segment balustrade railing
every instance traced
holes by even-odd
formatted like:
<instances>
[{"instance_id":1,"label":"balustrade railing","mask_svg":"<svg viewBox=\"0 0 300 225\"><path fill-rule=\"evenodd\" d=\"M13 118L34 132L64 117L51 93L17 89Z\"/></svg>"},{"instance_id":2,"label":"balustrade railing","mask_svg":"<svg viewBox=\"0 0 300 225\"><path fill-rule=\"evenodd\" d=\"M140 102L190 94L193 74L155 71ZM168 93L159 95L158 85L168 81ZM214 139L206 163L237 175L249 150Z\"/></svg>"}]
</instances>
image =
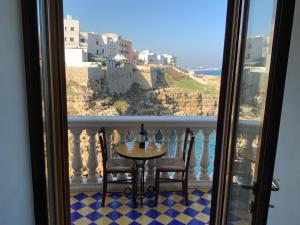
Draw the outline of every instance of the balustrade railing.
<instances>
[{"instance_id":1,"label":"balustrade railing","mask_svg":"<svg viewBox=\"0 0 300 225\"><path fill-rule=\"evenodd\" d=\"M190 187L210 186L212 182L211 174L209 174L209 169L212 165L211 152L215 150L209 147L214 143L215 136L211 137L216 129L217 121L216 117L210 116L185 117L167 116L115 116L111 117L107 116L71 116L68 118L69 132L69 151L70 157L69 161L70 167L70 185L73 190L101 188L98 184L101 183L102 169L102 161L97 134L97 130L102 127L106 128L106 138L108 142L109 157L119 157L115 152L118 144L128 141L137 140L140 124L143 122L148 133L148 141L154 141L164 143L168 148L168 152L165 157L175 157L182 158L183 140L184 132L187 127L191 128L196 136L196 140L191 158L189 172ZM147 162L146 175L146 184L149 183L153 185L155 174L155 160L150 160ZM175 174L166 173L162 176L169 177L180 177L180 174L174 173ZM127 174L117 174L118 178L125 178ZM249 123L244 125L249 128ZM253 138L250 139L252 144ZM112 177L109 179L116 179Z\"/></svg>"}]
</instances>

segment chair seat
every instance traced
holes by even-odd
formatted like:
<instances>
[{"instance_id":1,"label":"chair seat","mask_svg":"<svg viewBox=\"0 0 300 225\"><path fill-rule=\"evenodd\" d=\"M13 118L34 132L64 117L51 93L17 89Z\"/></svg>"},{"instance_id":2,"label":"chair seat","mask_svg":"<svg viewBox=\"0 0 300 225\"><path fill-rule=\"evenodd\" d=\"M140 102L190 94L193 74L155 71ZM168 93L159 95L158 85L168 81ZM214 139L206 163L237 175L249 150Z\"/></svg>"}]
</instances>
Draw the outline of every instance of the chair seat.
<instances>
[{"instance_id":1,"label":"chair seat","mask_svg":"<svg viewBox=\"0 0 300 225\"><path fill-rule=\"evenodd\" d=\"M122 173L131 172L135 169L135 165L133 161L129 159L109 159L108 161L107 159L106 168L107 172L116 173Z\"/></svg>"},{"instance_id":2,"label":"chair seat","mask_svg":"<svg viewBox=\"0 0 300 225\"><path fill-rule=\"evenodd\" d=\"M185 170L185 163L182 159L174 158L161 158L157 160L157 162L156 166L157 170L164 172L184 172Z\"/></svg>"}]
</instances>

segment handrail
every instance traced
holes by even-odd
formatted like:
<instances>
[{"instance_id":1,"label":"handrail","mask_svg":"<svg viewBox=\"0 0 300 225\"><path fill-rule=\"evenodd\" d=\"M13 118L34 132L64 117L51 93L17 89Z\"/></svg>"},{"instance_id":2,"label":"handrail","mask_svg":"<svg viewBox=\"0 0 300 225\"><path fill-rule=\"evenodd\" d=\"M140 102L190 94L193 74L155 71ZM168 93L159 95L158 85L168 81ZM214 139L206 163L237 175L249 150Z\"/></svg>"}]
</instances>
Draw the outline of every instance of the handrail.
<instances>
[{"instance_id":1,"label":"handrail","mask_svg":"<svg viewBox=\"0 0 300 225\"><path fill-rule=\"evenodd\" d=\"M101 126L110 127L125 127L129 128L136 127L135 123L136 124L143 123L149 127L157 127L157 126L169 128L170 127L174 127L207 128L211 128L215 129L217 124L217 116L69 116L68 119L69 128L87 128L85 127L93 128ZM241 126L244 127L257 129L259 126L259 121L253 120L243 120L239 120Z\"/></svg>"},{"instance_id":2,"label":"handrail","mask_svg":"<svg viewBox=\"0 0 300 225\"><path fill-rule=\"evenodd\" d=\"M114 126L123 127L136 127L135 123L136 124L143 123L149 127L167 127L165 128L174 127L188 127L195 128L199 127L211 128L216 129L216 124L217 118L214 116L69 116L68 118L69 128L80 128L89 127L89 128L102 126L109 127L116 127Z\"/></svg>"}]
</instances>

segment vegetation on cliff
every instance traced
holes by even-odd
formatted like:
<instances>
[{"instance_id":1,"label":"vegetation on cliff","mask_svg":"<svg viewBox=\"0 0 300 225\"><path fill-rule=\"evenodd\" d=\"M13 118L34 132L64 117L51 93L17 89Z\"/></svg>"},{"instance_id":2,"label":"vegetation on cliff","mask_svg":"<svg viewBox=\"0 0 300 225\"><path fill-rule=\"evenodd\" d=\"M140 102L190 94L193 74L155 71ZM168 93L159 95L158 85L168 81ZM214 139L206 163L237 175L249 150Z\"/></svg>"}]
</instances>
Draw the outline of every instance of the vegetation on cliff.
<instances>
[{"instance_id":1,"label":"vegetation on cliff","mask_svg":"<svg viewBox=\"0 0 300 225\"><path fill-rule=\"evenodd\" d=\"M74 81L70 80L67 84L68 111L69 115L105 115L109 116L116 115L217 115L218 94L219 86L214 84L203 84L192 79L185 73L175 68L170 68L160 68L157 75L157 79L155 85L150 89L145 90L137 83L133 82L130 89L121 94L112 94L107 90L91 88L90 86L81 85Z\"/></svg>"}]
</instances>

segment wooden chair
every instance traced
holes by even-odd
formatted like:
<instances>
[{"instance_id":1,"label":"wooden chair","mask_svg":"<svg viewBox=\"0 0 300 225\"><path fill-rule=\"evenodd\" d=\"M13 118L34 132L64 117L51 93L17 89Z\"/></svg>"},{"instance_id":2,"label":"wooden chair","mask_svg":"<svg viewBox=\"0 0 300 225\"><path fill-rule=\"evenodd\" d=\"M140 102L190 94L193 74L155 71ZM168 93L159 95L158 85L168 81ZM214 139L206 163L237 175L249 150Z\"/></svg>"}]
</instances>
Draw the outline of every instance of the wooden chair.
<instances>
[{"instance_id":1,"label":"wooden chair","mask_svg":"<svg viewBox=\"0 0 300 225\"><path fill-rule=\"evenodd\" d=\"M126 184L131 183L132 187L132 194L133 198L132 198L135 208L136 206L137 184L137 170L135 164L132 160L126 159L108 159L107 144L105 137L105 129L101 128L98 133L102 156L103 170L103 181L102 179L103 185L102 202L101 204L102 208L105 204L106 193L115 193L113 192L108 192L107 189L107 184L110 183L124 183ZM117 173L131 173L132 177L131 179L117 180L111 181L113 180L108 180L108 174L115 174Z\"/></svg>"},{"instance_id":2,"label":"wooden chair","mask_svg":"<svg viewBox=\"0 0 300 225\"><path fill-rule=\"evenodd\" d=\"M157 205L159 193L160 186L160 182L181 182L182 184L182 189L185 199L186 204L188 207L188 173L191 154L195 138L192 131L188 128L187 127L185 134L184 144L183 149L183 155L182 159L174 158L162 158L157 160L156 168L155 191L155 205ZM162 172L178 172L182 174L181 179L160 178L160 173Z\"/></svg>"}]
</instances>

